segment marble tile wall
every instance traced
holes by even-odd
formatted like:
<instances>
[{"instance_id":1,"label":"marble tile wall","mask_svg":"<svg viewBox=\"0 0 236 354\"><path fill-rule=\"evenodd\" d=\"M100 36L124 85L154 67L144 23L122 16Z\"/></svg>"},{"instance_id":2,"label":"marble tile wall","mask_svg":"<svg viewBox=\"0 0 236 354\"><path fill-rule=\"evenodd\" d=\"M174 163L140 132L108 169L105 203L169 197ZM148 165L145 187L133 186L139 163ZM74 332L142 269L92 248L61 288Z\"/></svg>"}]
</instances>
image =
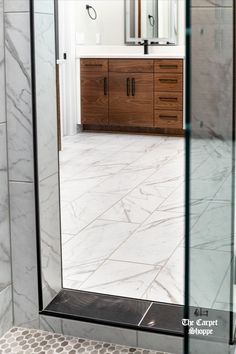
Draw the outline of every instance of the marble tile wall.
<instances>
[{"instance_id":1,"label":"marble tile wall","mask_svg":"<svg viewBox=\"0 0 236 354\"><path fill-rule=\"evenodd\" d=\"M8 180L7 149L7 129L5 103L5 62L4 39L4 13L3 15L4 5L3 0L0 0L0 337L11 327L13 323L12 300L12 287L11 264L10 230L9 225L9 203Z\"/></svg>"},{"instance_id":2,"label":"marble tile wall","mask_svg":"<svg viewBox=\"0 0 236 354\"><path fill-rule=\"evenodd\" d=\"M55 53L54 9L54 0L49 0L45 1L35 0L35 48L36 70L37 119L38 153L39 203L40 209L40 225L42 274L43 294L43 306L48 305L61 288L61 264L60 231L59 189L58 176L57 114L56 107L56 89L55 84L56 80Z\"/></svg>"},{"instance_id":3,"label":"marble tile wall","mask_svg":"<svg viewBox=\"0 0 236 354\"><path fill-rule=\"evenodd\" d=\"M7 110L7 123L9 178L10 193L11 223L12 266L13 284L13 298L14 322L18 325L35 320L38 316L38 300L37 277L36 254L35 215L34 190L33 153L32 118L31 72L29 5L27 1L6 1L4 21L5 25L6 80Z\"/></svg>"},{"instance_id":4,"label":"marble tile wall","mask_svg":"<svg viewBox=\"0 0 236 354\"><path fill-rule=\"evenodd\" d=\"M191 12L192 20L192 108L191 118L192 122L191 163L191 201L193 205L202 202L197 219L191 219L191 225L192 229L190 237L191 244L190 253L190 305L198 307L212 307L219 310L230 311L230 283L229 270L231 265L232 209L232 160L233 146L232 142L233 112L233 16L232 1L218 0L193 0ZM202 353L202 348L197 346L193 336L190 341L190 353ZM199 165L198 155L206 154L207 158L203 164ZM204 348L204 352L213 352L208 341ZM198 164L197 174L192 172ZM226 326L229 331L229 317ZM222 344L226 353L226 346Z\"/></svg>"}]
</instances>

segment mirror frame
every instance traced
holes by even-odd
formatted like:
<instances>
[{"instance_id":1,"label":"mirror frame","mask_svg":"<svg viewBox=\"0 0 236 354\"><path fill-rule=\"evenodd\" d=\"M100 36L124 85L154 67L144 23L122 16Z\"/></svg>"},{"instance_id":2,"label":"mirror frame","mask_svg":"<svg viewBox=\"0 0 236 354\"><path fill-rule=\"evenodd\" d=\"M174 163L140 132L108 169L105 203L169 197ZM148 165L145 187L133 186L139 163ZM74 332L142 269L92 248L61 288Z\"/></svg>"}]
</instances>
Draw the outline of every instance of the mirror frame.
<instances>
[{"instance_id":1,"label":"mirror frame","mask_svg":"<svg viewBox=\"0 0 236 354\"><path fill-rule=\"evenodd\" d=\"M178 44L178 8L176 8L176 31L175 38L163 38L159 37L155 38L155 37L148 39L150 43L150 45L155 46L177 46ZM143 40L148 38L141 38L130 37L128 31L128 27L127 23L128 15L127 6L130 0L124 0L124 44L127 45L134 45L132 46L139 45ZM173 0L176 1L176 5L178 4L178 0Z\"/></svg>"}]
</instances>

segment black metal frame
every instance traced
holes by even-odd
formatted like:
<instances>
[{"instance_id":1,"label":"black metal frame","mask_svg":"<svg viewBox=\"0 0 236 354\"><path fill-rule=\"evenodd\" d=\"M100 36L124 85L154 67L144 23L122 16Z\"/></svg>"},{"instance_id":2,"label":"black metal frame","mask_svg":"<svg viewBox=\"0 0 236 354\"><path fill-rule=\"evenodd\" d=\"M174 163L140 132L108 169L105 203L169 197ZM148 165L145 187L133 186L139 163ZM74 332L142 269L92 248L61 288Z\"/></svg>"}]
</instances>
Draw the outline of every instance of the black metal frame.
<instances>
[{"instance_id":1,"label":"black metal frame","mask_svg":"<svg viewBox=\"0 0 236 354\"><path fill-rule=\"evenodd\" d=\"M58 296L63 292L67 292L67 289L62 289L51 303L45 309L43 302L42 278L41 269L41 254L40 231L40 214L39 191L38 165L37 126L37 112L36 89L35 51L34 10L34 0L30 0L30 29L31 37L30 35L31 65L32 91L32 107L33 125L34 155L34 172L35 204L36 230L37 258L37 267L38 289L38 298L39 314L54 317L68 319L72 319L77 321L108 325L114 327L120 327L135 330L169 334L169 335L182 337L184 335L181 332L175 333L175 331L166 329L167 330L157 329L159 328L141 326L136 323L130 324L121 323L114 321L107 320L105 317L101 318L94 318L87 316L83 316L75 315L73 312L69 313L65 313L58 311L52 311L51 308ZM121 301L125 308L130 298L125 297L109 295L115 301ZM151 304L158 304L147 300L140 300L141 302L145 302L149 305L147 307L151 306ZM79 300L81 296L87 292L81 291L76 291ZM173 305L177 312L184 307L180 305ZM169 304L164 304L167 310ZM180 315L179 322L183 318ZM96 294L99 296L104 294ZM162 306L163 303L158 303ZM140 301L138 300L132 299L135 301ZM88 291L87 294L91 294ZM129 315L128 311L126 315Z\"/></svg>"},{"instance_id":2,"label":"black metal frame","mask_svg":"<svg viewBox=\"0 0 236 354\"><path fill-rule=\"evenodd\" d=\"M41 268L41 255L40 232L40 216L39 193L38 164L37 135L37 117L36 94L35 52L34 21L34 0L30 0L30 28L31 34L30 38L31 44L31 66L32 88L32 104L33 126L34 152L34 172L35 204L37 259L38 289L38 298L39 314L61 318L87 322L125 328L134 330L152 332L175 336L184 337L184 352L187 354L189 351L189 334L186 326L184 333L176 332L172 330L165 330L155 327L143 327L136 324L130 324L118 323L114 321L108 321L103 318L93 318L86 316L81 316L71 313L59 311L52 311L51 308L54 303L55 298L48 307L44 308L43 303L42 281ZM190 100L191 96L191 36L191 7L190 9L191 0L186 0L186 18L187 22L186 41L186 95L185 97L187 102L186 111L186 178L190 178L190 151L191 131L190 126L191 122L190 118L191 114ZM185 306L181 308L184 310L184 317L189 319L189 286L190 264L188 251L190 246L189 237L189 226L190 210L189 206L190 198L190 185L186 183L186 203L185 244L186 248L185 255ZM124 302L131 299L123 297L110 296L114 299L118 299ZM235 141L235 122L233 122L233 141ZM231 344L233 342L233 326L230 335ZM78 299L80 295L86 293L82 291L77 291ZM154 303L157 305L166 305L167 311L169 305L161 303ZM235 118L235 104L234 102L233 113ZM233 311L231 311L231 322L233 319ZM67 289L61 289L57 296L62 292ZM236 74L234 62L234 78ZM234 55L235 53L235 42L234 44ZM181 306L176 305L176 309L178 308ZM235 86L234 88L234 96L235 94ZM234 18L234 25L236 18Z\"/></svg>"}]
</instances>

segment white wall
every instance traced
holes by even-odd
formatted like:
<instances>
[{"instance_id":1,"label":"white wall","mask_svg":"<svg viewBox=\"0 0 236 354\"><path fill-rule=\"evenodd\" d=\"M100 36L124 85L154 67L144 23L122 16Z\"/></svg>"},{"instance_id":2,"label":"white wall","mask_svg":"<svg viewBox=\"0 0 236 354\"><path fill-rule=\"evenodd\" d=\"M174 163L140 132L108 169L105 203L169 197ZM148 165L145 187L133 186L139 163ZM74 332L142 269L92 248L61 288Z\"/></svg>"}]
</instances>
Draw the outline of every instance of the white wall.
<instances>
[{"instance_id":1,"label":"white wall","mask_svg":"<svg viewBox=\"0 0 236 354\"><path fill-rule=\"evenodd\" d=\"M125 25L124 16L124 8L125 0L78 0L74 2L76 39L77 45L117 45L121 46L124 45L124 40L125 36L124 29ZM178 6L178 32L177 45L184 45L185 13L185 0L177 0ZM97 12L97 19L94 21L89 18L86 8L86 4L93 6ZM165 12L167 12L170 5L170 0L161 0L160 7ZM166 21L160 17L161 24L161 32L166 35L168 32L168 28L166 28ZM96 39L100 36L100 40ZM90 14L93 14L92 9Z\"/></svg>"},{"instance_id":2,"label":"white wall","mask_svg":"<svg viewBox=\"0 0 236 354\"><path fill-rule=\"evenodd\" d=\"M124 45L124 0L76 0L75 3L75 9L76 31L82 40L81 44L92 45L96 44L115 45ZM94 21L89 17L86 8L86 3L92 6L96 9L97 15L97 19ZM100 43L96 43L96 35L100 36ZM93 16L93 12L91 9L91 13Z\"/></svg>"}]
</instances>

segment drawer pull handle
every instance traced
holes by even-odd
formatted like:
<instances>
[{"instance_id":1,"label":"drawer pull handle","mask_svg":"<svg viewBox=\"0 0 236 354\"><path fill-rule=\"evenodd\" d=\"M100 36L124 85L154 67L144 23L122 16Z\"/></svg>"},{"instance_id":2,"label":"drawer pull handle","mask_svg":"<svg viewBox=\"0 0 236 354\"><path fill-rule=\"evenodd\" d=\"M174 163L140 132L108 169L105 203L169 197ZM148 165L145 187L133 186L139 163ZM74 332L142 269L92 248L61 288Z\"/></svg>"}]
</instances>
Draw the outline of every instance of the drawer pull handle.
<instances>
[{"instance_id":1,"label":"drawer pull handle","mask_svg":"<svg viewBox=\"0 0 236 354\"><path fill-rule=\"evenodd\" d=\"M107 96L108 92L108 81L106 77L104 77L104 95Z\"/></svg>"},{"instance_id":2,"label":"drawer pull handle","mask_svg":"<svg viewBox=\"0 0 236 354\"><path fill-rule=\"evenodd\" d=\"M174 121L178 120L178 116L174 115L176 116L163 115L158 116L161 118L159 119L169 120L173 120Z\"/></svg>"},{"instance_id":3,"label":"drawer pull handle","mask_svg":"<svg viewBox=\"0 0 236 354\"><path fill-rule=\"evenodd\" d=\"M170 97L160 97L161 102L162 101L169 102L177 102L178 100L179 99L172 97L174 98Z\"/></svg>"},{"instance_id":4,"label":"drawer pull handle","mask_svg":"<svg viewBox=\"0 0 236 354\"><path fill-rule=\"evenodd\" d=\"M160 65L160 68L167 69L177 69L178 67L178 65Z\"/></svg>"},{"instance_id":5,"label":"drawer pull handle","mask_svg":"<svg viewBox=\"0 0 236 354\"><path fill-rule=\"evenodd\" d=\"M135 96L136 90L136 83L134 78L132 78L132 96Z\"/></svg>"},{"instance_id":6,"label":"drawer pull handle","mask_svg":"<svg viewBox=\"0 0 236 354\"><path fill-rule=\"evenodd\" d=\"M126 82L127 96L130 96L130 78L127 78Z\"/></svg>"},{"instance_id":7,"label":"drawer pull handle","mask_svg":"<svg viewBox=\"0 0 236 354\"><path fill-rule=\"evenodd\" d=\"M86 67L101 67L104 65L102 64L85 64Z\"/></svg>"},{"instance_id":8,"label":"drawer pull handle","mask_svg":"<svg viewBox=\"0 0 236 354\"><path fill-rule=\"evenodd\" d=\"M160 82L165 83L178 83L178 80L176 79L159 79Z\"/></svg>"}]
</instances>

